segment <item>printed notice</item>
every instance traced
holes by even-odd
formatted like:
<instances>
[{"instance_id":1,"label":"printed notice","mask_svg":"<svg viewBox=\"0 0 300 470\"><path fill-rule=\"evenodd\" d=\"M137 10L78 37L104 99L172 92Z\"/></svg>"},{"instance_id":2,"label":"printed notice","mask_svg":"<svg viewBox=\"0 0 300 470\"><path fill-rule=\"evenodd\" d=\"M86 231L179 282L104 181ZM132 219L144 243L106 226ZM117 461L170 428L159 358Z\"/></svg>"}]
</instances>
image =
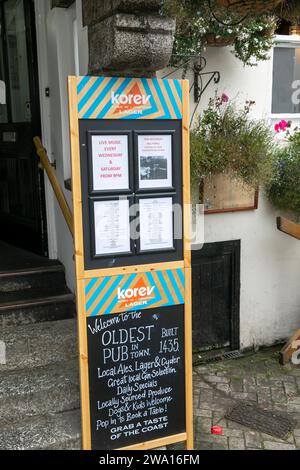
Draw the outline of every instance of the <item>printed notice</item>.
<instances>
[{"instance_id":1,"label":"printed notice","mask_svg":"<svg viewBox=\"0 0 300 470\"><path fill-rule=\"evenodd\" d=\"M92 156L93 178L93 191L122 190L129 190L128 147L128 135L92 135Z\"/></svg>"},{"instance_id":2,"label":"printed notice","mask_svg":"<svg viewBox=\"0 0 300 470\"><path fill-rule=\"evenodd\" d=\"M184 356L184 323L183 305L148 310L96 317L87 318L91 425L92 450L118 449L127 446L185 432L185 379Z\"/></svg>"},{"instance_id":3,"label":"printed notice","mask_svg":"<svg viewBox=\"0 0 300 470\"><path fill-rule=\"evenodd\" d=\"M172 188L172 135L139 135L138 140L139 170L139 189L164 188Z\"/></svg>"},{"instance_id":4,"label":"printed notice","mask_svg":"<svg viewBox=\"0 0 300 470\"><path fill-rule=\"evenodd\" d=\"M94 203L95 236L95 243L96 255L103 255L129 253L130 251L130 233L129 210L129 200L98 201Z\"/></svg>"},{"instance_id":5,"label":"printed notice","mask_svg":"<svg viewBox=\"0 0 300 470\"><path fill-rule=\"evenodd\" d=\"M149 198L140 200L140 251L172 249L174 247L173 234L173 216L172 207L173 199L170 197L166 197L162 198Z\"/></svg>"}]
</instances>

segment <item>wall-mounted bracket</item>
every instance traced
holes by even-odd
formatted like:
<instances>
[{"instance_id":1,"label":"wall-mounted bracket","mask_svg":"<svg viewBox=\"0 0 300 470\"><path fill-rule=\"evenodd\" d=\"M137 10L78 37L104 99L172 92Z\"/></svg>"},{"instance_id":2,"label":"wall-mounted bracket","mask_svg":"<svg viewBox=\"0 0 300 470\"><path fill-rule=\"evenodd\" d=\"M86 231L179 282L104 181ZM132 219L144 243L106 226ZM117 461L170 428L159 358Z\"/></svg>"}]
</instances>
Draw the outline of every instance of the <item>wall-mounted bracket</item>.
<instances>
[{"instance_id":1,"label":"wall-mounted bracket","mask_svg":"<svg viewBox=\"0 0 300 470\"><path fill-rule=\"evenodd\" d=\"M195 103L199 102L203 94L213 80L216 85L220 82L220 72L218 71L207 72L203 72L207 64L207 62L205 58L201 56L199 62L194 64L194 99ZM209 79L204 82L203 78L207 78Z\"/></svg>"}]
</instances>

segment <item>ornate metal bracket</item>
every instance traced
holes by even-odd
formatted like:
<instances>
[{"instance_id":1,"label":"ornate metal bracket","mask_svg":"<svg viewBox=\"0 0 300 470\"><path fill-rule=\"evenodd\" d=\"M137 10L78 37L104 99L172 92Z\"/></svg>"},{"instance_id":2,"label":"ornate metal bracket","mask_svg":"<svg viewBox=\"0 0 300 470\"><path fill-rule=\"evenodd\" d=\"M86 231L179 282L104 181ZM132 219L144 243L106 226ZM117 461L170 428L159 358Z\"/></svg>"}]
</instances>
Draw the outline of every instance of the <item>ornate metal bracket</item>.
<instances>
[{"instance_id":1,"label":"ornate metal bracket","mask_svg":"<svg viewBox=\"0 0 300 470\"><path fill-rule=\"evenodd\" d=\"M194 63L194 99L195 103L199 102L203 94L213 80L216 85L220 82L220 71L204 72L203 71L208 63L204 57L200 57L199 63ZM204 84L203 77L208 77L208 80Z\"/></svg>"},{"instance_id":2,"label":"ornate metal bracket","mask_svg":"<svg viewBox=\"0 0 300 470\"><path fill-rule=\"evenodd\" d=\"M192 126L193 120L195 116L201 100L203 94L211 83L213 80L215 84L219 84L221 76L219 71L203 72L207 65L207 60L202 56L197 55L189 56L184 55L182 56L178 56L181 60L177 66L173 67L173 70L169 71L163 78L166 78L175 73L180 69L183 69L184 75L190 67L194 72L194 78L193 82L190 87L190 93L194 92L194 100L196 104L195 108L192 114L191 121L190 125ZM204 79L207 77L207 80Z\"/></svg>"}]
</instances>

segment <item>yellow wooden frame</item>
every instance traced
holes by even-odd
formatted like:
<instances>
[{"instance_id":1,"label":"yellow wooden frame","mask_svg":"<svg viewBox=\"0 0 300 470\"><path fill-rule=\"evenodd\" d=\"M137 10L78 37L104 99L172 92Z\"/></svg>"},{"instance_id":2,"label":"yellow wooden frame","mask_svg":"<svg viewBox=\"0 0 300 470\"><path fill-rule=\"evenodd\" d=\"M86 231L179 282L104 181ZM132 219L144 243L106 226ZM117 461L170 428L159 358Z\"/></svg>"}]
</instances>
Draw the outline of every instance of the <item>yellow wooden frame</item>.
<instances>
[{"instance_id":1,"label":"yellow wooden frame","mask_svg":"<svg viewBox=\"0 0 300 470\"><path fill-rule=\"evenodd\" d=\"M179 434L123 448L118 450L147 450L185 441L187 450L193 450L194 441L193 430L193 401L192 378L192 316L191 293L191 261L190 238L190 165L189 130L189 83L186 79L181 81L183 97L182 139L183 143L183 196L184 218L184 261L105 269L88 271L84 270L84 253L82 207L82 199L80 161L79 123L77 89L78 77L68 77L69 99L69 108L71 152L73 200L74 234L74 243L76 274L77 300L77 312L79 347L82 431L82 444L84 450L91 450L90 409L89 392L88 356L86 317L84 314L85 310L84 285L86 279L97 277L108 276L138 272L146 272L167 269L185 268L185 307L184 311L185 337L186 394L186 433Z\"/></svg>"}]
</instances>

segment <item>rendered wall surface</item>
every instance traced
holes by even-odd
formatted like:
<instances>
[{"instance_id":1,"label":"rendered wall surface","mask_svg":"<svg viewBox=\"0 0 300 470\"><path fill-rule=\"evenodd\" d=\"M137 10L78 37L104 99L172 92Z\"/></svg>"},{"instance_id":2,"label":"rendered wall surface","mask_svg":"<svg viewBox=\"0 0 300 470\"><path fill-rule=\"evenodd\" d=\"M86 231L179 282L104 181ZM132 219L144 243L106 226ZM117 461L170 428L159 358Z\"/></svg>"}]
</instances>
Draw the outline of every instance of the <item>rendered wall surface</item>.
<instances>
[{"instance_id":1,"label":"rendered wall surface","mask_svg":"<svg viewBox=\"0 0 300 470\"><path fill-rule=\"evenodd\" d=\"M300 324L300 291L299 287L300 269L300 242L280 233L276 228L275 216L284 214L272 208L260 191L259 205L256 211L209 215L205 217L205 242L212 242L241 239L241 298L240 311L241 333L241 347L269 344L289 336ZM67 106L67 75L78 73L85 75L88 70L88 53L87 28L82 27L81 14L81 1L77 0L76 5L66 9L55 9L51 11L50 7L44 20L47 28L48 46L45 42L45 47L48 58L50 101L51 157L57 161L57 173L62 186L65 179L70 178L70 163ZM205 54L208 63L207 70L219 70L221 74L221 81L216 87L220 93L225 92L231 99L235 98L241 102L249 98L256 101L253 116L269 118L271 105L272 60L259 64L258 67L246 68L231 54L228 48L208 48ZM55 203L56 236L58 257L66 267L68 284L73 290L74 281L73 244L67 228ZM209 98L214 95L215 85L210 85L201 102L201 108L205 107ZM77 18L77 34L76 45L77 55L74 59L74 40L73 19L74 13ZM66 190L66 194L71 204L71 194ZM176 78L182 78L179 73Z\"/></svg>"}]
</instances>

